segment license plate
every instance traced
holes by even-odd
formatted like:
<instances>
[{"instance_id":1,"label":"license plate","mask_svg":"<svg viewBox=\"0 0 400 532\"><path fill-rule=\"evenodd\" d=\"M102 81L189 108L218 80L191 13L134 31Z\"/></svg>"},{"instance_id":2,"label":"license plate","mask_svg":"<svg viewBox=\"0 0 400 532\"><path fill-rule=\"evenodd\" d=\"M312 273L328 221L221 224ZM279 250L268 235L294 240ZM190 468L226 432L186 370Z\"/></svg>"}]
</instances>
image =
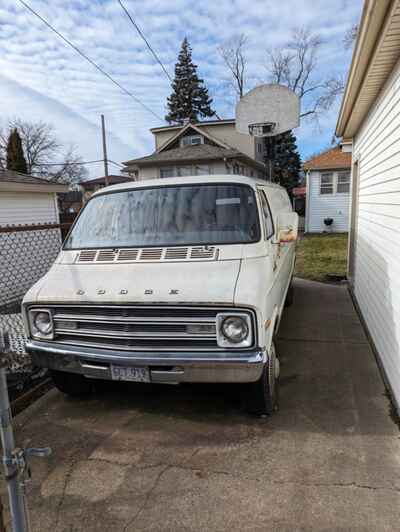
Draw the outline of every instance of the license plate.
<instances>
[{"instance_id":1,"label":"license plate","mask_svg":"<svg viewBox=\"0 0 400 532\"><path fill-rule=\"evenodd\" d=\"M111 372L112 380L117 380L139 382L150 382L150 375L148 367L132 367L111 365Z\"/></svg>"}]
</instances>

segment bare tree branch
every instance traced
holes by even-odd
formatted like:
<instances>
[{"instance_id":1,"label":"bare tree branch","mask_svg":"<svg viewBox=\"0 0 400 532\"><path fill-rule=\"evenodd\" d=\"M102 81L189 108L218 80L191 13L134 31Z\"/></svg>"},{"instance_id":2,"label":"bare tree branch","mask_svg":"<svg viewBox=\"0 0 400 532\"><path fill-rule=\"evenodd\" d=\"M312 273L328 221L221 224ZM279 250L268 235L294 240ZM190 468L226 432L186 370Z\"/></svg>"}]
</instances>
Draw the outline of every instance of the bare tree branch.
<instances>
[{"instance_id":1,"label":"bare tree branch","mask_svg":"<svg viewBox=\"0 0 400 532\"><path fill-rule=\"evenodd\" d=\"M224 61L232 77L232 84L239 99L243 97L246 83L246 72L247 60L245 54L245 49L247 42L247 38L244 34L240 34L226 42L218 48L218 52Z\"/></svg>"},{"instance_id":2,"label":"bare tree branch","mask_svg":"<svg viewBox=\"0 0 400 532\"><path fill-rule=\"evenodd\" d=\"M43 122L31 122L23 120L20 118L15 118L10 121L6 130L0 131L0 166L5 154L9 132L16 128L20 134L24 153L27 164L27 169L29 174L44 178L50 181L68 183L73 183L88 175L85 167L81 164L82 160L76 153L76 148L73 146L68 147L64 154L62 146L56 138L53 125ZM60 166L48 166L60 161Z\"/></svg>"},{"instance_id":3,"label":"bare tree branch","mask_svg":"<svg viewBox=\"0 0 400 532\"><path fill-rule=\"evenodd\" d=\"M302 111L300 117L304 118L308 117L317 120L320 113L329 109L337 97L343 90L344 85L342 79L331 78L323 80L315 79L315 75L318 64L318 55L323 42L318 34L314 34L306 28L298 28L293 31L291 39L285 46L271 50L267 50L267 69L270 82L286 85L298 95L301 102Z\"/></svg>"},{"instance_id":4,"label":"bare tree branch","mask_svg":"<svg viewBox=\"0 0 400 532\"><path fill-rule=\"evenodd\" d=\"M355 41L357 37L358 31L358 24L353 24L346 32L343 39L343 44L345 49L348 50L352 48Z\"/></svg>"}]
</instances>

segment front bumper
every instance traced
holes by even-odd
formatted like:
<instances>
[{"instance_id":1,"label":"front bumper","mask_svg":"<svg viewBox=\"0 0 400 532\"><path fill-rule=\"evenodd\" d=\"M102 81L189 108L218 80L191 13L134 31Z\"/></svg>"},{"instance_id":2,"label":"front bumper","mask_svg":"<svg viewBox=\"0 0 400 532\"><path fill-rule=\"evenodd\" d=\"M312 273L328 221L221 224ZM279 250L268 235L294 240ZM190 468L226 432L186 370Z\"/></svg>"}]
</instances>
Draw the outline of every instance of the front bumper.
<instances>
[{"instance_id":1,"label":"front bumper","mask_svg":"<svg viewBox=\"0 0 400 532\"><path fill-rule=\"evenodd\" d=\"M28 340L25 348L31 355L34 364L41 367L84 375L91 378L102 379L111 379L111 364L130 366L146 366L150 368L151 381L159 383L208 382L244 383L257 381L260 377L267 357L266 353L260 350L241 352L158 352L153 353L145 352L132 352L84 347L40 341Z\"/></svg>"}]
</instances>

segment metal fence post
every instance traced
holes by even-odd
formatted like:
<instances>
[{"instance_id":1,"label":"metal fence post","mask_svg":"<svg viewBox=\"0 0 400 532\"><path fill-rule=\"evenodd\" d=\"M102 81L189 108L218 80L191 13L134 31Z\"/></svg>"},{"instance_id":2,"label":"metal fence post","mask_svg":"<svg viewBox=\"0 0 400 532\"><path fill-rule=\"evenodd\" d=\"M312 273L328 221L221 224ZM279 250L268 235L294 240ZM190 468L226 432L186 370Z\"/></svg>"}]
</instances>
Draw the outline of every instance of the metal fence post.
<instances>
[{"instance_id":1,"label":"metal fence post","mask_svg":"<svg viewBox=\"0 0 400 532\"><path fill-rule=\"evenodd\" d=\"M12 418L9 400L6 375L8 344L7 337L1 330L0 333L0 430L3 453L3 464L9 499L10 510L13 530L15 532L29 532L28 523L28 519L26 513L25 496L20 477L20 468L18 464L12 424Z\"/></svg>"}]
</instances>

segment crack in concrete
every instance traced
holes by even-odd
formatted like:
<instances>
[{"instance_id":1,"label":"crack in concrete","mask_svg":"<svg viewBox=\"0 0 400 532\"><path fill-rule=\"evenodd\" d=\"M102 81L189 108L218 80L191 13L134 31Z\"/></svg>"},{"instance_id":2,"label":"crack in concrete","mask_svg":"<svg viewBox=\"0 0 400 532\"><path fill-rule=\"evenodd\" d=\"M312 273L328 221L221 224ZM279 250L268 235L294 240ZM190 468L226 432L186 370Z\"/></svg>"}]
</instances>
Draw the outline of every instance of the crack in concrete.
<instances>
[{"instance_id":1,"label":"crack in concrete","mask_svg":"<svg viewBox=\"0 0 400 532\"><path fill-rule=\"evenodd\" d=\"M61 510L65 499L67 487L72 474L73 470L75 466L78 462L77 460L71 460L71 461L68 466L68 468L66 472L62 491L60 497L56 510L55 523L54 530L56 531L58 528L60 517Z\"/></svg>"},{"instance_id":2,"label":"crack in concrete","mask_svg":"<svg viewBox=\"0 0 400 532\"><path fill-rule=\"evenodd\" d=\"M123 530L127 532L134 523L145 509L150 498L152 494L155 490L161 478L166 471L172 467L167 465L159 472L156 478L151 487L146 494L143 502L136 513L132 518L125 526Z\"/></svg>"},{"instance_id":3,"label":"crack in concrete","mask_svg":"<svg viewBox=\"0 0 400 532\"><path fill-rule=\"evenodd\" d=\"M255 477L248 477L240 475L236 475L228 471L222 470L213 470L201 468L198 468L186 465L170 465L169 468L173 468L193 471L194 472L199 472L214 475L223 475L231 477L238 480L247 480L275 485L295 485L307 487L341 487L363 489L378 491L378 490L387 491L391 491L396 493L400 493L400 487L390 486L374 486L366 484L362 484L355 482L332 482L328 483L320 482L308 482L285 480L278 481L269 479L262 479Z\"/></svg>"},{"instance_id":4,"label":"crack in concrete","mask_svg":"<svg viewBox=\"0 0 400 532\"><path fill-rule=\"evenodd\" d=\"M213 475L220 475L229 476L235 479L259 482L275 485L295 485L309 487L345 487L372 490L392 491L396 493L400 493L400 487L392 486L375 486L354 482L306 482L293 480L275 480L239 475L235 475L234 473L224 470L216 470L191 466L182 462L182 464L155 464L136 468L139 470L143 470L158 467L165 467L164 473L168 469L177 469ZM187 460L189 461L194 455Z\"/></svg>"},{"instance_id":5,"label":"crack in concrete","mask_svg":"<svg viewBox=\"0 0 400 532\"><path fill-rule=\"evenodd\" d=\"M136 513L130 521L124 526L123 532L128 532L129 529L139 517L143 511L144 511L151 496L154 492L158 485L163 475L169 470L175 468L184 468L186 462L190 461L200 450L200 448L198 448L186 459L183 460L181 464L174 465L170 464L165 464L162 470L158 474L150 489L149 489L145 495L145 498L142 505L141 505ZM138 470L143 469L147 469L151 467L162 467L162 465L155 465L151 466L137 467Z\"/></svg>"}]
</instances>

